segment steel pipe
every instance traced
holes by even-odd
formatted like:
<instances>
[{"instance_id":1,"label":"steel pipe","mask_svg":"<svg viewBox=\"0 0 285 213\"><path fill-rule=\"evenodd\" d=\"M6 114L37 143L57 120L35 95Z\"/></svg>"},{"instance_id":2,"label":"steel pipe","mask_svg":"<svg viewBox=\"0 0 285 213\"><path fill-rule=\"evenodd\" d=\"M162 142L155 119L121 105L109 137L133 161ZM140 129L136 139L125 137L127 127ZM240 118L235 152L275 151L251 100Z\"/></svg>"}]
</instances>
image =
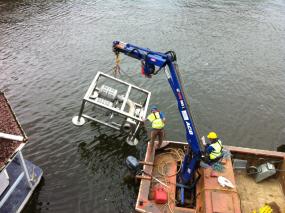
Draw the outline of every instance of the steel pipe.
<instances>
[{"instance_id":1,"label":"steel pipe","mask_svg":"<svg viewBox=\"0 0 285 213\"><path fill-rule=\"evenodd\" d=\"M14 135L0 132L0 138L1 138L17 141L22 141L20 142L24 141L24 137L22 136Z\"/></svg>"}]
</instances>

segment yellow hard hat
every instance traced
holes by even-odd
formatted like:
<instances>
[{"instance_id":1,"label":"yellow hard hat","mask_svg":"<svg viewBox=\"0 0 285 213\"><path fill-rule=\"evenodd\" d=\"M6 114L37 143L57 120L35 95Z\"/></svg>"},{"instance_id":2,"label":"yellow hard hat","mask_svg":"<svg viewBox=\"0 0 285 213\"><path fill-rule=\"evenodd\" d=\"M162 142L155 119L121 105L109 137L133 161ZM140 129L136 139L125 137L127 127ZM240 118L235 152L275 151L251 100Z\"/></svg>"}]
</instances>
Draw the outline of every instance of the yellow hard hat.
<instances>
[{"instance_id":1,"label":"yellow hard hat","mask_svg":"<svg viewBox=\"0 0 285 213\"><path fill-rule=\"evenodd\" d=\"M207 136L208 139L217 139L218 137L218 135L214 132L210 132Z\"/></svg>"}]
</instances>

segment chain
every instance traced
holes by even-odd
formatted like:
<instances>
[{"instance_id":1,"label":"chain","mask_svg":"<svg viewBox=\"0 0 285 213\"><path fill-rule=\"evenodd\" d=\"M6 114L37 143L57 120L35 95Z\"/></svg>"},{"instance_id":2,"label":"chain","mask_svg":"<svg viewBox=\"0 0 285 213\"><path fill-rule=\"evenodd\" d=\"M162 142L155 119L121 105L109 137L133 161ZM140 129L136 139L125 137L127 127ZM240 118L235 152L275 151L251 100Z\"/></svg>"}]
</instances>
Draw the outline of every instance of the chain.
<instances>
[{"instance_id":1,"label":"chain","mask_svg":"<svg viewBox=\"0 0 285 213\"><path fill-rule=\"evenodd\" d=\"M108 71L109 72L113 73L113 75L116 79L117 78L122 74L128 78L131 83L138 86L139 87L143 87L144 85L147 81L142 82L141 85L138 85L137 82L135 82L131 76L127 74L127 72L122 69L121 70L120 63L121 65L121 60L119 56L119 52L117 53L115 53L115 66Z\"/></svg>"},{"instance_id":2,"label":"chain","mask_svg":"<svg viewBox=\"0 0 285 213\"><path fill-rule=\"evenodd\" d=\"M119 76L121 72L120 64L121 60L120 61L119 53L115 53L115 67L113 69L114 76L117 78L118 74Z\"/></svg>"}]
</instances>

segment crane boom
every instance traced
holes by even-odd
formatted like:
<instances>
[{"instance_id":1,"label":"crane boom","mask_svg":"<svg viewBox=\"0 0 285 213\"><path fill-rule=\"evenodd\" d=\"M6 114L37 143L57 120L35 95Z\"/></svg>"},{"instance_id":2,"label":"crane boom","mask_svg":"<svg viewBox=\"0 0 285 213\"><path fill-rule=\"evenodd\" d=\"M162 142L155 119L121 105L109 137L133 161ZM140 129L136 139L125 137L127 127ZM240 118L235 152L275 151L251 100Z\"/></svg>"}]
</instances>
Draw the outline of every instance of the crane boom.
<instances>
[{"instance_id":1,"label":"crane boom","mask_svg":"<svg viewBox=\"0 0 285 213\"><path fill-rule=\"evenodd\" d=\"M176 62L176 56L173 51L169 51L165 53L155 52L150 50L146 48L139 47L128 43L124 43L119 41L113 41L113 50L116 54L123 53L126 55L141 61L143 70L146 77L150 77L156 74L165 67L168 66L169 72L165 71L171 88L175 96L177 101L178 109L182 118L184 126L186 130L186 139L189 146L189 152L185 156L182 164L182 168L180 176L184 184L188 183L193 176L199 164L201 157L201 149L198 134L193 121L190 111L190 107L184 92L183 85L181 81L179 73L178 66Z\"/></svg>"}]
</instances>

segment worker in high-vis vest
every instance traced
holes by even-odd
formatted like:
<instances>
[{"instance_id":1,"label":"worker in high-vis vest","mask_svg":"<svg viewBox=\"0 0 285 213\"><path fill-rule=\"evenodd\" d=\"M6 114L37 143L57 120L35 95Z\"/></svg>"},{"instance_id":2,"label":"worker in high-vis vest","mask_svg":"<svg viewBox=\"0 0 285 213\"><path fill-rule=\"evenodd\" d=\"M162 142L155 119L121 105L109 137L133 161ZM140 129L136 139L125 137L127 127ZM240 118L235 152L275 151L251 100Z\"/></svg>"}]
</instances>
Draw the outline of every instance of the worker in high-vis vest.
<instances>
[{"instance_id":1,"label":"worker in high-vis vest","mask_svg":"<svg viewBox=\"0 0 285 213\"><path fill-rule=\"evenodd\" d=\"M150 144L151 146L151 150L153 149L154 143L154 142L158 136L158 144L157 148L161 148L160 147L163 141L164 135L165 118L165 116L163 112L159 111L157 105L156 107L155 105L151 107L151 112L147 117L147 121L148 119L151 123L152 127Z\"/></svg>"},{"instance_id":2,"label":"worker in high-vis vest","mask_svg":"<svg viewBox=\"0 0 285 213\"><path fill-rule=\"evenodd\" d=\"M221 141L218 137L217 133L213 132L210 132L207 136L210 142L210 144L207 144L204 139L204 142L202 139L202 141L205 146L205 152L207 156L206 162L209 163L217 162L219 160L223 157L223 146Z\"/></svg>"}]
</instances>

